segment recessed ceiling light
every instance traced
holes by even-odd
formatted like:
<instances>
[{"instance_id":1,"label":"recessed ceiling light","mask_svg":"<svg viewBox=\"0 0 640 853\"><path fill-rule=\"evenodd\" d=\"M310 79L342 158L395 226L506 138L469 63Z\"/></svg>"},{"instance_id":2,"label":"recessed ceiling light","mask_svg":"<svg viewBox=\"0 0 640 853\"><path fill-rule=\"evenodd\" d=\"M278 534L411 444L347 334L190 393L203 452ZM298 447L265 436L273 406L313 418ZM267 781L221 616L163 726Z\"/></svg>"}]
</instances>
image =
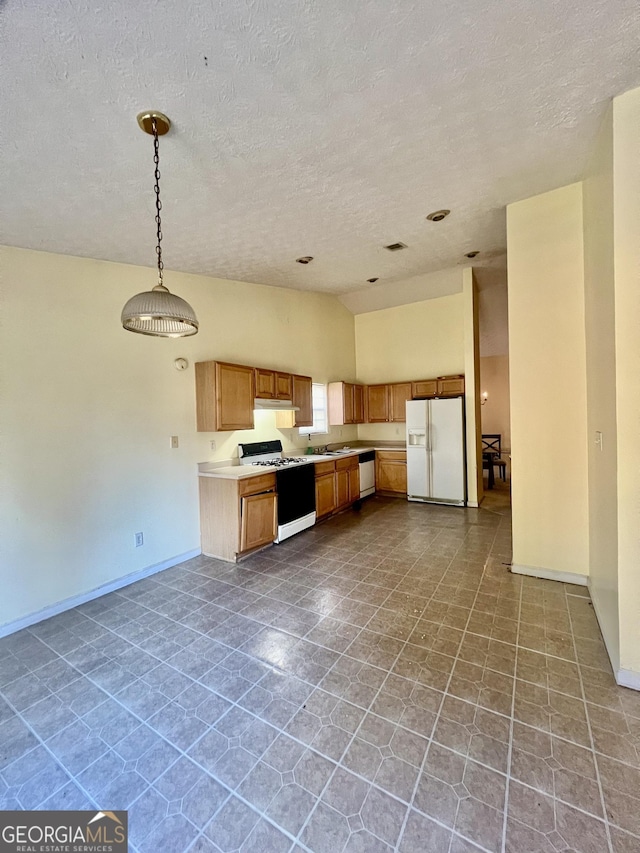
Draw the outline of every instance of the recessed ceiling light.
<instances>
[{"instance_id":1,"label":"recessed ceiling light","mask_svg":"<svg viewBox=\"0 0 640 853\"><path fill-rule=\"evenodd\" d=\"M304 256L299 258L298 259L297 257L296 262L304 265L308 264L315 259L311 256Z\"/></svg>"},{"instance_id":2,"label":"recessed ceiling light","mask_svg":"<svg viewBox=\"0 0 640 853\"><path fill-rule=\"evenodd\" d=\"M367 281L369 283L374 283L378 281L379 279L378 277L368 278Z\"/></svg>"},{"instance_id":3,"label":"recessed ceiling light","mask_svg":"<svg viewBox=\"0 0 640 853\"><path fill-rule=\"evenodd\" d=\"M401 242L397 242L395 243L389 244L383 247L390 251L396 251L401 250L407 248L407 245Z\"/></svg>"},{"instance_id":4,"label":"recessed ceiling light","mask_svg":"<svg viewBox=\"0 0 640 853\"><path fill-rule=\"evenodd\" d=\"M469 252L465 253L465 257L470 258L474 258L480 253L479 250L474 250Z\"/></svg>"},{"instance_id":5,"label":"recessed ceiling light","mask_svg":"<svg viewBox=\"0 0 640 853\"><path fill-rule=\"evenodd\" d=\"M437 222L441 221L449 215L451 211L448 209L442 209L435 211L426 216L426 219L430 221Z\"/></svg>"}]
</instances>

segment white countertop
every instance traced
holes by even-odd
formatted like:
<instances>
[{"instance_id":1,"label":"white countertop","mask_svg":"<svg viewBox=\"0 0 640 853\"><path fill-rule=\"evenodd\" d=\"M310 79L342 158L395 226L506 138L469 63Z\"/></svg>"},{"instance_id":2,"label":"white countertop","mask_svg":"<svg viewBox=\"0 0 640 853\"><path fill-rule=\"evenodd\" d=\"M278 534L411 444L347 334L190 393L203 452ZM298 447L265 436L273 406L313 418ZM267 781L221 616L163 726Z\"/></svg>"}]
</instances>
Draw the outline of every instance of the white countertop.
<instances>
[{"instance_id":1,"label":"white countertop","mask_svg":"<svg viewBox=\"0 0 640 853\"><path fill-rule=\"evenodd\" d=\"M235 464L216 467L216 462L210 463L201 463L199 467L199 476L238 480L254 476L271 473L283 468L276 466L256 466ZM406 450L406 445L399 445L395 447L379 447L371 446L354 448L339 454L317 454L302 455L311 463L333 461L337 459L361 454L373 450L397 450L402 451Z\"/></svg>"}]
</instances>

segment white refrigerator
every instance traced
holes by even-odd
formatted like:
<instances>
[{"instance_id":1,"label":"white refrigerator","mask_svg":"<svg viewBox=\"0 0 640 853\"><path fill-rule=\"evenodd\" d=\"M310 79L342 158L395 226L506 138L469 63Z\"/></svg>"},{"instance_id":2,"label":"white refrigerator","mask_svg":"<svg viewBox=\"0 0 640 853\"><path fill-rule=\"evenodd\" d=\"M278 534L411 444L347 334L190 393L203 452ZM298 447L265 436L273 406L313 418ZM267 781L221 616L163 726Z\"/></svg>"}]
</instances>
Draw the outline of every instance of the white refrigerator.
<instances>
[{"instance_id":1,"label":"white refrigerator","mask_svg":"<svg viewBox=\"0 0 640 853\"><path fill-rule=\"evenodd\" d=\"M464 506L466 501L466 478L463 398L440 399L407 401L406 408L407 478L408 500Z\"/></svg>"}]
</instances>

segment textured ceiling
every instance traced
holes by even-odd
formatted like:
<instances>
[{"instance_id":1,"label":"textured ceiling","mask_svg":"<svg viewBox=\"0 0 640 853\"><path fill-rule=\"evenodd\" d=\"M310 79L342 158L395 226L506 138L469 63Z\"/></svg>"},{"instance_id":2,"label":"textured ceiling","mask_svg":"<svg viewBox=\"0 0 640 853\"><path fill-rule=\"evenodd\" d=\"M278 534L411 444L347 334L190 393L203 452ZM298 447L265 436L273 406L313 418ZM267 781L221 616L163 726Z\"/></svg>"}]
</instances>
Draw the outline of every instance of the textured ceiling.
<instances>
[{"instance_id":1,"label":"textured ceiling","mask_svg":"<svg viewBox=\"0 0 640 853\"><path fill-rule=\"evenodd\" d=\"M140 0L40 2L14 0L0 5L4 74L1 94L4 172L0 208L5 244L153 266L152 140L139 131L134 117L142 108L166 111L175 126L161 141L165 265L169 268L267 284L340 293L361 290L370 276L388 284L464 262L463 252L481 248L480 263L505 249L505 204L579 179L608 98L640 84L638 0L535 0L393 0L241 0L190 0L189 4ZM451 217L437 225L425 221L425 214L442 207L452 208ZM394 255L380 247L397 240L410 247ZM306 267L294 263L295 257L310 254L317 260Z\"/></svg>"}]
</instances>

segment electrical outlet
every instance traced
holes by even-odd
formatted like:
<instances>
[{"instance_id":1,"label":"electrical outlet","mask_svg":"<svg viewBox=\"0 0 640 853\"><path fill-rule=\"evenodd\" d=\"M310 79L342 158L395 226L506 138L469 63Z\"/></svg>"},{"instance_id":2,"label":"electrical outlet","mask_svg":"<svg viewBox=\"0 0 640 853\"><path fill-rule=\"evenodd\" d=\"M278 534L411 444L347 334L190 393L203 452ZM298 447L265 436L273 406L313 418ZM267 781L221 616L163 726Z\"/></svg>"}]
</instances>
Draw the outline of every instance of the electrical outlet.
<instances>
[{"instance_id":1,"label":"electrical outlet","mask_svg":"<svg viewBox=\"0 0 640 853\"><path fill-rule=\"evenodd\" d=\"M217 450L216 449L216 442L215 440L211 440L210 443L210 449L213 451Z\"/></svg>"},{"instance_id":2,"label":"electrical outlet","mask_svg":"<svg viewBox=\"0 0 640 853\"><path fill-rule=\"evenodd\" d=\"M175 449L179 447L179 437L177 436L171 436L170 439L170 448Z\"/></svg>"},{"instance_id":3,"label":"electrical outlet","mask_svg":"<svg viewBox=\"0 0 640 853\"><path fill-rule=\"evenodd\" d=\"M139 547L143 545L143 532L139 532L135 534L135 547Z\"/></svg>"}]
</instances>

